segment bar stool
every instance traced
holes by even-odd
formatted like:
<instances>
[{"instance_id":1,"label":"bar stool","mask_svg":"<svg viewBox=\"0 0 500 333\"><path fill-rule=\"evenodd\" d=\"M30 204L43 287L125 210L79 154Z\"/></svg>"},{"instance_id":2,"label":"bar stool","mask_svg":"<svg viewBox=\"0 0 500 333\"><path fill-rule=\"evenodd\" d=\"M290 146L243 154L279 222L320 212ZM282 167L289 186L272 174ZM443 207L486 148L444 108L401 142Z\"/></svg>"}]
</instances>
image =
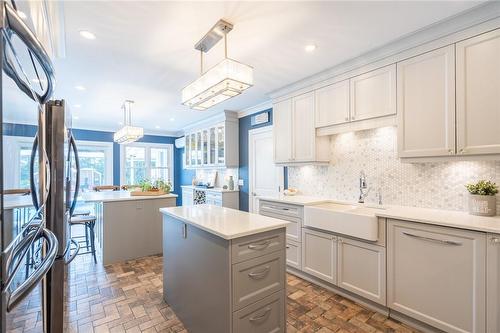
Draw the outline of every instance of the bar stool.
<instances>
[{"instance_id":1,"label":"bar stool","mask_svg":"<svg viewBox=\"0 0 500 333\"><path fill-rule=\"evenodd\" d=\"M85 244L86 252L79 252L78 255L88 254L92 254L94 259L94 263L97 263L96 257L95 238L95 233L96 217L92 215L88 214L89 215L82 215L72 216L69 222L70 228L70 234L71 232L71 228L76 225L83 225L85 229L85 236L71 237L75 239L82 238L86 239L82 241L77 241L81 244Z\"/></svg>"}]
</instances>

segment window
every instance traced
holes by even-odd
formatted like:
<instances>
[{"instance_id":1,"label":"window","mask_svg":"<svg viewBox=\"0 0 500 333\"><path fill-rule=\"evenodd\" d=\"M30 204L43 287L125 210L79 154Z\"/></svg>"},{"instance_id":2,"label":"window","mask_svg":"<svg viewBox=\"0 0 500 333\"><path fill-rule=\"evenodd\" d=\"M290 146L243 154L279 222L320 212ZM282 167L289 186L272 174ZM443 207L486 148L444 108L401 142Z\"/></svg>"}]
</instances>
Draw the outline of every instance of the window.
<instances>
[{"instance_id":1,"label":"window","mask_svg":"<svg viewBox=\"0 0 500 333\"><path fill-rule=\"evenodd\" d=\"M77 141L77 146L80 165L80 190L85 192L90 191L96 186L113 184L113 144L111 143L86 141Z\"/></svg>"},{"instance_id":2,"label":"window","mask_svg":"<svg viewBox=\"0 0 500 333\"><path fill-rule=\"evenodd\" d=\"M90 191L94 186L99 185L113 184L113 144L105 142L81 141L77 141L77 147L79 155L80 167L80 191ZM5 164L4 171L5 189L30 188L30 161L33 142L34 138L11 136L4 136L4 158ZM35 163L35 175L38 171L38 163ZM38 160L37 155L34 159Z\"/></svg>"},{"instance_id":3,"label":"window","mask_svg":"<svg viewBox=\"0 0 500 333\"><path fill-rule=\"evenodd\" d=\"M3 141L4 153L3 151L4 171L4 188L7 189L30 188L30 161L33 142L34 138L13 136L4 136ZM35 174L37 171L38 163L35 163Z\"/></svg>"},{"instance_id":4,"label":"window","mask_svg":"<svg viewBox=\"0 0 500 333\"><path fill-rule=\"evenodd\" d=\"M121 146L122 167L121 168L121 184L134 185L145 179L157 180L158 179L169 181L173 184L173 146L170 144L157 144L136 143L132 144Z\"/></svg>"}]
</instances>

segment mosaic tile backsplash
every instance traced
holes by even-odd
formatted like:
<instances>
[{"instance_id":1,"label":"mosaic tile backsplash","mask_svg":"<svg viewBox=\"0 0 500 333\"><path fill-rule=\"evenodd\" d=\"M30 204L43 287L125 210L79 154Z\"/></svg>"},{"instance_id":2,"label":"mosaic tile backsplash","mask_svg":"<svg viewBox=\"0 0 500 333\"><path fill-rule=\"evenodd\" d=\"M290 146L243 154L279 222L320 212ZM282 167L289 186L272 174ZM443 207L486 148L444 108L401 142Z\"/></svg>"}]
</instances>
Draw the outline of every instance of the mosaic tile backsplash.
<instances>
[{"instance_id":1,"label":"mosaic tile backsplash","mask_svg":"<svg viewBox=\"0 0 500 333\"><path fill-rule=\"evenodd\" d=\"M298 188L301 194L348 201L357 201L359 194L359 174L362 169L366 174L370 192L365 202L377 203L376 192L381 191L384 204L390 204L408 206L464 211L468 211L468 193L464 187L466 183L481 179L490 180L500 185L500 161L458 161L423 163L403 163L397 156L396 127L386 127L370 130L340 134L331 137L331 163L327 166L312 166L288 167L288 177L289 186ZM500 196L497 194L497 211L500 215Z\"/></svg>"}]
</instances>

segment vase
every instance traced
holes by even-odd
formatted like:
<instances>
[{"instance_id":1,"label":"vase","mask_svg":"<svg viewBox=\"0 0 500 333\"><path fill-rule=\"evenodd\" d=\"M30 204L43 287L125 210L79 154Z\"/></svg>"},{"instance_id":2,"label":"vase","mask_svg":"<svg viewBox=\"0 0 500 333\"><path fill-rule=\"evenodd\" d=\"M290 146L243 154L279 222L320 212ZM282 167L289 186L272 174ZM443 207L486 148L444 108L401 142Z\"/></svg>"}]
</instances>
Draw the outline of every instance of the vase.
<instances>
[{"instance_id":1,"label":"vase","mask_svg":"<svg viewBox=\"0 0 500 333\"><path fill-rule=\"evenodd\" d=\"M229 190L232 190L230 191L234 190L234 181L233 176L229 176L229 180L228 185Z\"/></svg>"},{"instance_id":2,"label":"vase","mask_svg":"<svg viewBox=\"0 0 500 333\"><path fill-rule=\"evenodd\" d=\"M469 212L471 215L486 216L496 216L496 196L482 195L474 195L470 194L469 197Z\"/></svg>"}]
</instances>

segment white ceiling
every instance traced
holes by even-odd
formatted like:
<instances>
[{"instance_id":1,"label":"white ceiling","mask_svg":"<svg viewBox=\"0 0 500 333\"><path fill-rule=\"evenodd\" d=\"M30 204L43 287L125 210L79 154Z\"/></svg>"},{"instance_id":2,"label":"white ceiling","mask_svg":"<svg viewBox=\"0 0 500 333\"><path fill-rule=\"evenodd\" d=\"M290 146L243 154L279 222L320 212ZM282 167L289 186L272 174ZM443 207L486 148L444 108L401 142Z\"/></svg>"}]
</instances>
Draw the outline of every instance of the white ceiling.
<instances>
[{"instance_id":1,"label":"white ceiling","mask_svg":"<svg viewBox=\"0 0 500 333\"><path fill-rule=\"evenodd\" d=\"M267 93L379 47L400 37L475 6L478 2L461 1L409 2L398 1L380 2L163 2L137 1L133 2L111 1L96 2L88 1L64 2L66 42L66 58L55 60L57 82L56 97L68 100L70 105L81 104L81 108L71 107L74 114L73 126L79 128L116 131L122 118L121 103L126 99L136 100L133 109L133 124L145 127L146 132L159 134L179 130L185 126L225 110L241 110L268 101ZM254 86L242 94L206 111L193 111L181 105L180 90L198 77L199 73L199 53L192 47L220 17L234 23L234 29L228 36L228 52L230 57L254 67ZM24 123L35 123L35 113L20 100L11 100L5 120ZM205 69L216 64L223 56L222 42L206 55ZM78 34L81 29L89 30L98 37L94 40L85 40ZM308 44L317 44L317 50L307 54L303 47ZM86 91L75 90L76 85L85 85Z\"/></svg>"}]
</instances>

